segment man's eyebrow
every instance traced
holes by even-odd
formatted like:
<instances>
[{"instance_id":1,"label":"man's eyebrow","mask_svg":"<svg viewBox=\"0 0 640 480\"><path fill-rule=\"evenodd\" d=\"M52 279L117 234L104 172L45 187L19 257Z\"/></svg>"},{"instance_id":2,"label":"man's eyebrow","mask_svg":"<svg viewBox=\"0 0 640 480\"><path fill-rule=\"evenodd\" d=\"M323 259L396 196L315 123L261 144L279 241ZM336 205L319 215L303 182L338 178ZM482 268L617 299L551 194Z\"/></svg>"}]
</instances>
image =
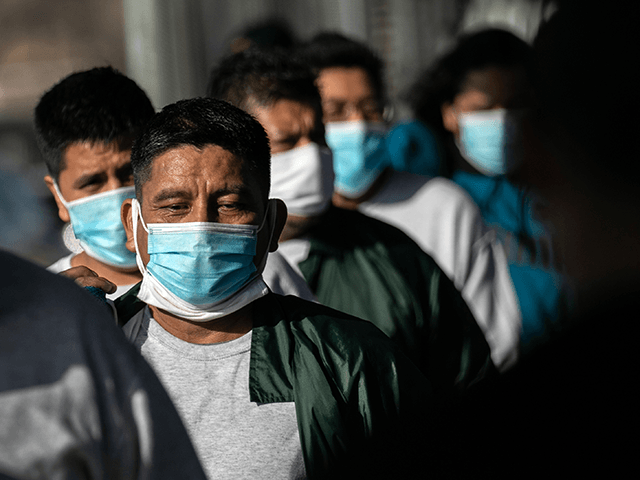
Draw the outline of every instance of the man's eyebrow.
<instances>
[{"instance_id":1,"label":"man's eyebrow","mask_svg":"<svg viewBox=\"0 0 640 480\"><path fill-rule=\"evenodd\" d=\"M106 176L103 172L95 172L91 173L86 173L75 179L73 183L74 188L79 189L96 181L103 180Z\"/></svg>"},{"instance_id":2,"label":"man's eyebrow","mask_svg":"<svg viewBox=\"0 0 640 480\"><path fill-rule=\"evenodd\" d=\"M191 194L188 190L174 189L166 189L161 191L151 199L155 202L159 202L170 199L179 198L191 198Z\"/></svg>"},{"instance_id":3,"label":"man's eyebrow","mask_svg":"<svg viewBox=\"0 0 640 480\"><path fill-rule=\"evenodd\" d=\"M245 184L235 184L233 185L227 186L221 189L217 190L217 196L221 196L230 194L247 195L252 195L252 190Z\"/></svg>"}]
</instances>

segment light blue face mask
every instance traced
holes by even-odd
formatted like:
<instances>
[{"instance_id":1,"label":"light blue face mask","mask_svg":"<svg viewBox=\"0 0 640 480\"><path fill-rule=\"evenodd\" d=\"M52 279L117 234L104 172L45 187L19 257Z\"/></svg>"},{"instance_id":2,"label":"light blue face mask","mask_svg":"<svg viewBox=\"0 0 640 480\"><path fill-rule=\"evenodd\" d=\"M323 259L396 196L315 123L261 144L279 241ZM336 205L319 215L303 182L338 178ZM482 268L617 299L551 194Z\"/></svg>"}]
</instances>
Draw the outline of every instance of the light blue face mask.
<instances>
[{"instance_id":1,"label":"light blue face mask","mask_svg":"<svg viewBox=\"0 0 640 480\"><path fill-rule=\"evenodd\" d=\"M167 223L155 223L146 225L142 220L143 227L148 232L147 241L147 251L150 258L145 268L150 275L169 291L189 304L198 306L216 303L226 299L235 293L256 276L257 269L253 261L256 254L258 233L263 226L224 224L209 222Z\"/></svg>"},{"instance_id":2,"label":"light blue face mask","mask_svg":"<svg viewBox=\"0 0 640 480\"><path fill-rule=\"evenodd\" d=\"M380 122L348 121L350 122L327 122L325 135L327 143L333 154L333 161L335 176L335 190L344 196L350 198L357 198L366 192L387 166L391 165L391 160L385 147L386 125Z\"/></svg>"},{"instance_id":3,"label":"light blue face mask","mask_svg":"<svg viewBox=\"0 0 640 480\"><path fill-rule=\"evenodd\" d=\"M121 206L124 200L135 197L135 190L133 186L121 188L93 195L69 202L65 201L60 192L58 186L54 184L57 193L63 204L68 210L74 234L85 252L90 256L108 265L120 268L136 268L136 262L135 254L126 249L127 238L120 216Z\"/></svg>"},{"instance_id":4,"label":"light blue face mask","mask_svg":"<svg viewBox=\"0 0 640 480\"><path fill-rule=\"evenodd\" d=\"M458 118L458 122L460 133L459 141L457 145L461 154L472 166L485 175L492 176L505 174L507 170L507 161L506 151L508 138L506 124L507 111L502 109L463 113Z\"/></svg>"}]
</instances>

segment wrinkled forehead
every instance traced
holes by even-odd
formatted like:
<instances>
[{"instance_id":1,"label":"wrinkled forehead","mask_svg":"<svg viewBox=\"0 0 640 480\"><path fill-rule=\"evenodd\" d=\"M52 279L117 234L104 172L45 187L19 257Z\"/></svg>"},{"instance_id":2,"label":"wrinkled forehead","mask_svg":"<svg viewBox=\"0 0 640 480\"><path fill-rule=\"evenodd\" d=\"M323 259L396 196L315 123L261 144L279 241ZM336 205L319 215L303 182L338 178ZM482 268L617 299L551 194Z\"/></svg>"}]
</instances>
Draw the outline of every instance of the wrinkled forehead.
<instances>
[{"instance_id":1,"label":"wrinkled forehead","mask_svg":"<svg viewBox=\"0 0 640 480\"><path fill-rule=\"evenodd\" d=\"M267 195L261 187L260 176L250 162L215 144L209 144L202 147L187 145L171 148L156 157L151 161L148 178L142 186L143 192L156 192L165 188L178 189L201 189L205 186L212 192L219 190L231 189L244 192L249 192L258 198L262 197L266 200Z\"/></svg>"}]
</instances>

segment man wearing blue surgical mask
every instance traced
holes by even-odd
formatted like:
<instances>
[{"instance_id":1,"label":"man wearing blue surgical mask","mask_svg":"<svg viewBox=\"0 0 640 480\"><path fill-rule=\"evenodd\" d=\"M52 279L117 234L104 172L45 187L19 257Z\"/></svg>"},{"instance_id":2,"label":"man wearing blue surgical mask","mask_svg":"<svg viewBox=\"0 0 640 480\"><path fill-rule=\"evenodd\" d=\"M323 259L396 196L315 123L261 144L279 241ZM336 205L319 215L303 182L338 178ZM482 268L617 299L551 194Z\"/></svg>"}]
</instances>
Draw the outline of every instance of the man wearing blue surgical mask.
<instances>
[{"instance_id":1,"label":"man wearing blue surgical mask","mask_svg":"<svg viewBox=\"0 0 640 480\"><path fill-rule=\"evenodd\" d=\"M518 360L521 315L508 269L503 247L484 223L478 208L462 188L450 181L396 170L394 159L385 145L384 108L383 63L367 46L338 34L324 33L311 40L302 50L302 54L317 73L328 144L333 152L337 179L332 202L338 207L359 211L404 230L424 251L430 254L454 283L469 306L491 346L494 363L501 369L507 369Z\"/></svg>"},{"instance_id":2,"label":"man wearing blue surgical mask","mask_svg":"<svg viewBox=\"0 0 640 480\"><path fill-rule=\"evenodd\" d=\"M416 116L436 131L446 147L444 172L466 190L481 210L484 220L495 230L505 247L510 272L523 316L521 343L524 351L530 350L561 328L565 312L569 307L569 288L557 250L553 248L551 230L539 221L535 213L537 199L530 188L526 191L508 178L523 152L516 127L517 121L531 105L532 49L526 42L506 30L488 29L461 37L452 50L439 59L419 80L413 88L413 106Z\"/></svg>"},{"instance_id":3,"label":"man wearing blue surgical mask","mask_svg":"<svg viewBox=\"0 0 640 480\"><path fill-rule=\"evenodd\" d=\"M202 98L181 101L166 107L150 121L135 144L131 156L137 196L122 203L122 216L127 234L127 244L144 276L138 292L129 291L122 299L135 297L141 308L124 327L125 334L153 366L181 414L209 478L349 478L360 473L416 474L428 426L425 422L432 402L427 382L411 362L373 325L319 304L270 292L261 275L268 253L275 251L288 214L284 202L270 197L270 150L268 138L260 123L244 111L220 100Z\"/></svg>"},{"instance_id":4,"label":"man wearing blue surgical mask","mask_svg":"<svg viewBox=\"0 0 640 480\"><path fill-rule=\"evenodd\" d=\"M155 112L147 96L133 81L110 67L103 67L73 74L60 81L43 96L35 110L35 122L39 143L49 171L45 181L58 205L60 219L71 224L65 231L65 243L74 252L50 266L49 270L72 278L83 287L95 287L107 293L107 298L112 299L119 297L142 279L134 254L125 248L126 237L119 212L123 201L134 197L133 178L130 161L131 145L142 127ZM305 283L280 256L274 255L277 274L270 286L280 293L293 294L309 299L314 298Z\"/></svg>"},{"instance_id":5,"label":"man wearing blue surgical mask","mask_svg":"<svg viewBox=\"0 0 640 480\"><path fill-rule=\"evenodd\" d=\"M146 95L133 81L110 67L103 67L72 74L53 86L40 100L35 110L35 123L38 142L49 172L44 181L55 199L61 220L70 224L65 233L65 243L74 252L50 266L49 270L75 278L81 285L101 288L114 299L142 279L133 254L125 248L126 236L120 219L119 210L123 200L134 196L133 179L130 162L131 147L136 135L155 112Z\"/></svg>"}]
</instances>

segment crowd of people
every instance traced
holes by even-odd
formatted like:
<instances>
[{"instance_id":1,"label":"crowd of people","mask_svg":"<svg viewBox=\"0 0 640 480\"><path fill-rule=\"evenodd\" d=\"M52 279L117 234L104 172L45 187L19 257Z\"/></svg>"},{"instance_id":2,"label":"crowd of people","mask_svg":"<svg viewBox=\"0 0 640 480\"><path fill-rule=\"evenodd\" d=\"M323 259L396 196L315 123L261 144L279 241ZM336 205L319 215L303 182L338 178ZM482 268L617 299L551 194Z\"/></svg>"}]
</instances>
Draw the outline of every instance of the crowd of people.
<instances>
[{"instance_id":1,"label":"crowd of people","mask_svg":"<svg viewBox=\"0 0 640 480\"><path fill-rule=\"evenodd\" d=\"M44 180L55 201L71 253L45 269L0 251L0 479L73 478L496 478L541 475L627 474L637 445L632 380L637 373L635 308L640 284L639 226L635 143L638 73L628 65L638 51L635 4L615 0L595 8L564 1L530 45L509 31L493 28L465 35L415 81L407 98L415 114L411 121L389 122L382 61L369 46L336 33L321 33L305 43L281 48L245 45L213 66L204 97L179 101L156 111L142 88L112 67L98 67L66 76L42 95L34 113L37 140L49 173Z\"/></svg>"}]
</instances>

